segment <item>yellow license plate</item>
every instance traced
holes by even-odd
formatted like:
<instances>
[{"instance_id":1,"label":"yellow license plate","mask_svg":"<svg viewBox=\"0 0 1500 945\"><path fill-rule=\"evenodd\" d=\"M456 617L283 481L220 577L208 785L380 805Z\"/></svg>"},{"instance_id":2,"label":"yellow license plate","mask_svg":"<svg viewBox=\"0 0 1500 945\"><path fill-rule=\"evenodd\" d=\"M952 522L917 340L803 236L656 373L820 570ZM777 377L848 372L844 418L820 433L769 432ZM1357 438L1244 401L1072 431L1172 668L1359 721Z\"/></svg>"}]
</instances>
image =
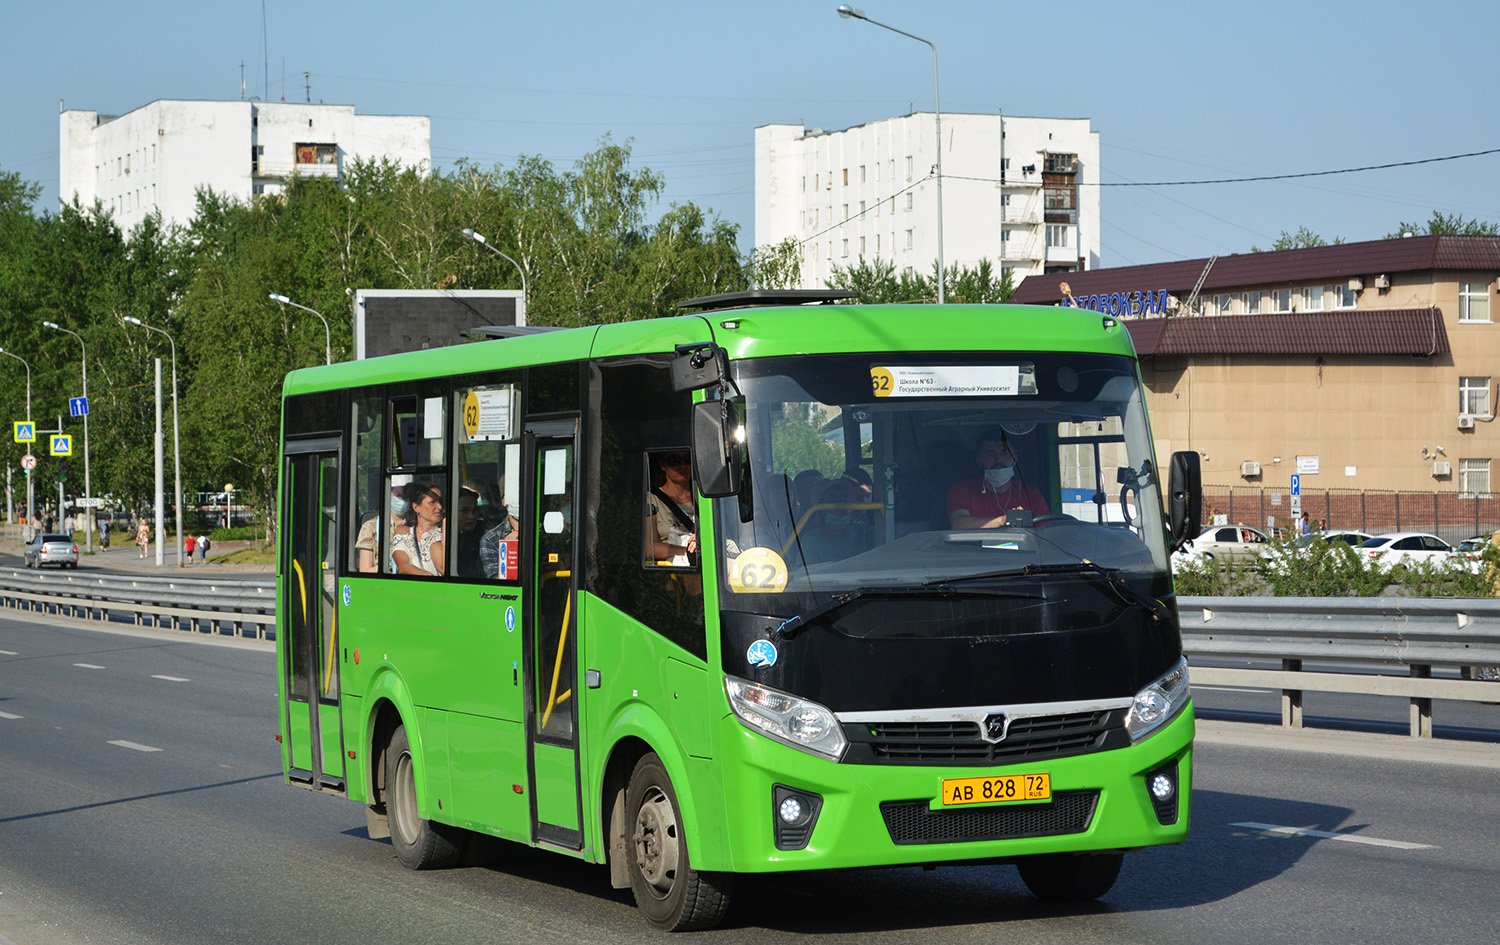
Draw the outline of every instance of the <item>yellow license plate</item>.
<instances>
[{"instance_id":1,"label":"yellow license plate","mask_svg":"<svg viewBox=\"0 0 1500 945\"><path fill-rule=\"evenodd\" d=\"M946 806L1006 802L1051 800L1050 776L1047 772L997 777L985 777L946 779L942 783L942 804Z\"/></svg>"}]
</instances>

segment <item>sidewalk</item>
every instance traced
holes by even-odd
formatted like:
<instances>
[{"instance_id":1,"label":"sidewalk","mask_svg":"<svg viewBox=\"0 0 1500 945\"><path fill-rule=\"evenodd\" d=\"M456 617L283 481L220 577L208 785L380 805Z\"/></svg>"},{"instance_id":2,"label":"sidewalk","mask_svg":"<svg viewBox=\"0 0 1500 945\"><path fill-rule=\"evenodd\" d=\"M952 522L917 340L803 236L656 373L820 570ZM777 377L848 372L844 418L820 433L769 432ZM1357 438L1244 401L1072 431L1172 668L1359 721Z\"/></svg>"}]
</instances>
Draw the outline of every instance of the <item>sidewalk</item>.
<instances>
[{"instance_id":1,"label":"sidewalk","mask_svg":"<svg viewBox=\"0 0 1500 945\"><path fill-rule=\"evenodd\" d=\"M205 580L221 574L242 574L248 577L274 575L273 565L226 565L215 562L216 556L249 546L246 541L229 541L211 545L206 565L195 553L190 563L179 569L176 543L169 539L163 549L162 564L156 564L156 547L154 542L148 547L146 556L142 558L133 542L121 545L112 534L109 552L102 551L96 534L93 553L89 555L85 544L79 543L79 570L100 569L164 574L170 571L190 575L198 572ZM19 538L19 527L0 527L0 557L14 557L14 567L22 567L22 543Z\"/></svg>"}]
</instances>

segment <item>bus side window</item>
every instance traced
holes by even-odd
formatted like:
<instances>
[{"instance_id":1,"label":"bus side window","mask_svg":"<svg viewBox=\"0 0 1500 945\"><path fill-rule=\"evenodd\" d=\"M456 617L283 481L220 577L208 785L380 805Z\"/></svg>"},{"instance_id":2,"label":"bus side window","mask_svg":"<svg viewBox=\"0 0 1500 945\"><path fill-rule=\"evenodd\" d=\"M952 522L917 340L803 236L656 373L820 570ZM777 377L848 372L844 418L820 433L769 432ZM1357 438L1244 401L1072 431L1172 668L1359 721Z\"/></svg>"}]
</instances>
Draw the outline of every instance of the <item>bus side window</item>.
<instances>
[{"instance_id":1,"label":"bus side window","mask_svg":"<svg viewBox=\"0 0 1500 945\"><path fill-rule=\"evenodd\" d=\"M453 398L458 419L454 494L457 498L451 518L454 540L450 541L453 556L450 573L461 579L511 582L519 580L520 523L519 519L520 447L516 423L517 407L516 389L514 384L497 384L457 389Z\"/></svg>"},{"instance_id":2,"label":"bus side window","mask_svg":"<svg viewBox=\"0 0 1500 945\"><path fill-rule=\"evenodd\" d=\"M447 573L454 500L449 483L447 441L447 398L428 386L418 394L402 394L389 399L391 443L386 491L389 525L381 536L383 571L409 577L441 577Z\"/></svg>"},{"instance_id":3,"label":"bus side window","mask_svg":"<svg viewBox=\"0 0 1500 945\"><path fill-rule=\"evenodd\" d=\"M382 444L384 425L383 397L377 394L355 394L351 406L351 426L353 433L353 451L350 495L354 505L353 514L348 520L354 532L348 564L348 570L358 573L370 573L382 570L379 562L383 528L388 532L382 457Z\"/></svg>"}]
</instances>

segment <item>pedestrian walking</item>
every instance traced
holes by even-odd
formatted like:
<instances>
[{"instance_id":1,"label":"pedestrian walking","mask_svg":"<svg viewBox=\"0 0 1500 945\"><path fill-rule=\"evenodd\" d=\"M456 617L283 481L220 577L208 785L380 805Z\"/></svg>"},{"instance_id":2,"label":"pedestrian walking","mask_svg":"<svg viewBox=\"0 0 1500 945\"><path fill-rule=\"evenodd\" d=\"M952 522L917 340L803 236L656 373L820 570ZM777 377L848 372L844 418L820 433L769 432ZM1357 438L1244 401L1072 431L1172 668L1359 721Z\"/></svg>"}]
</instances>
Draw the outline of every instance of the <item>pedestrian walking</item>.
<instances>
[{"instance_id":1,"label":"pedestrian walking","mask_svg":"<svg viewBox=\"0 0 1500 945\"><path fill-rule=\"evenodd\" d=\"M199 535L197 542L201 563L206 564L206 558L210 545L210 541L207 535Z\"/></svg>"},{"instance_id":2,"label":"pedestrian walking","mask_svg":"<svg viewBox=\"0 0 1500 945\"><path fill-rule=\"evenodd\" d=\"M107 552L109 549L110 523L108 519L102 519L99 526L100 534L101 552Z\"/></svg>"},{"instance_id":3,"label":"pedestrian walking","mask_svg":"<svg viewBox=\"0 0 1500 945\"><path fill-rule=\"evenodd\" d=\"M190 534L184 538L185 559L184 564L191 564L195 550L196 541L195 537Z\"/></svg>"},{"instance_id":4,"label":"pedestrian walking","mask_svg":"<svg viewBox=\"0 0 1500 945\"><path fill-rule=\"evenodd\" d=\"M150 539L150 531L146 521L143 519L139 522L136 536L136 540L139 550L139 557L145 558Z\"/></svg>"}]
</instances>

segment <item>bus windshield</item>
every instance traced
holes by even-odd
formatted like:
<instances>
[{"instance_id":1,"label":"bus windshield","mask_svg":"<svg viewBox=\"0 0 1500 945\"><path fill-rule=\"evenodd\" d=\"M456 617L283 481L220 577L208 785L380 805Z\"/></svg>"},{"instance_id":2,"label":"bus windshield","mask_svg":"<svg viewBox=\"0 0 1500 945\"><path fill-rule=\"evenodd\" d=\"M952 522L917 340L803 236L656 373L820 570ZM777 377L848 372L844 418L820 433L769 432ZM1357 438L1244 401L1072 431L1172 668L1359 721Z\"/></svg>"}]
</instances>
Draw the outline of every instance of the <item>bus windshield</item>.
<instances>
[{"instance_id":1,"label":"bus windshield","mask_svg":"<svg viewBox=\"0 0 1500 945\"><path fill-rule=\"evenodd\" d=\"M1161 491L1135 366L1127 357L1094 354L1029 352L1024 353L824 355L746 360L736 364L736 382L743 401L747 480L739 496L715 502L726 608L797 614L814 598L858 588L913 589L1007 581L1014 576L1106 570L1145 588L1166 591L1169 572Z\"/></svg>"}]
</instances>

